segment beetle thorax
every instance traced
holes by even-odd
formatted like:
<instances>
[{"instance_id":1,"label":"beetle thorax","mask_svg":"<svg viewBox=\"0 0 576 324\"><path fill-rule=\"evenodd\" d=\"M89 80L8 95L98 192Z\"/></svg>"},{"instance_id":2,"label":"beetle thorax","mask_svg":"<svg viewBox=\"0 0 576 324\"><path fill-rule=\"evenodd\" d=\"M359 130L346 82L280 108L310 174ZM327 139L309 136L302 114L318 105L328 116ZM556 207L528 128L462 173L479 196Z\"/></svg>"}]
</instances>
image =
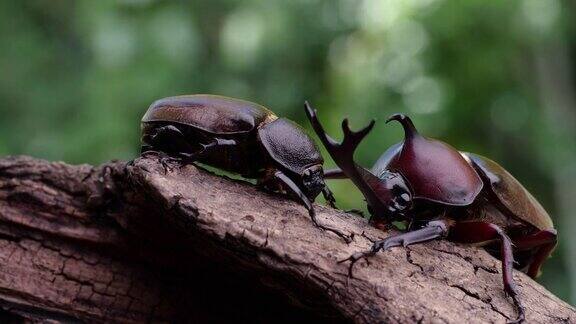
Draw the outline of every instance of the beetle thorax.
<instances>
[{"instance_id":1,"label":"beetle thorax","mask_svg":"<svg viewBox=\"0 0 576 324\"><path fill-rule=\"evenodd\" d=\"M300 126L284 118L279 118L262 126L258 130L258 139L267 154L274 163L278 165L279 169L288 171L292 173L302 175L305 169L315 165L322 164L323 160L315 143L305 132Z\"/></svg>"}]
</instances>

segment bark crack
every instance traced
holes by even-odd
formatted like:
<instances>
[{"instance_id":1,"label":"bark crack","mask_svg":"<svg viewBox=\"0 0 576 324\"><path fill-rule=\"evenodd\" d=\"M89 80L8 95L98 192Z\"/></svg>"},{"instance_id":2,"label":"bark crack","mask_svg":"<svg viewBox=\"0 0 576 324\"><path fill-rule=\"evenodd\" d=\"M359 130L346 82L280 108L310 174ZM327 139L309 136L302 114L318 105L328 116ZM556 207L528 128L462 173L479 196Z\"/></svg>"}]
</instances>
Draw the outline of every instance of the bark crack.
<instances>
[{"instance_id":1,"label":"bark crack","mask_svg":"<svg viewBox=\"0 0 576 324\"><path fill-rule=\"evenodd\" d=\"M456 288L461 291L466 295L482 302L490 306L492 310L496 312L502 316L507 319L510 319L510 317L501 311L496 307L493 305L492 300L490 297L486 298L481 298L479 294L471 291L466 288L466 287L459 285L451 284L450 287L455 288Z\"/></svg>"},{"instance_id":2,"label":"bark crack","mask_svg":"<svg viewBox=\"0 0 576 324\"><path fill-rule=\"evenodd\" d=\"M421 265L415 262L414 261L411 256L411 254L412 250L408 247L405 247L406 257L407 262L410 264L415 266L419 268L420 272L424 273L424 267Z\"/></svg>"},{"instance_id":3,"label":"bark crack","mask_svg":"<svg viewBox=\"0 0 576 324\"><path fill-rule=\"evenodd\" d=\"M472 265L474 270L474 274L476 274L479 269L481 269L489 273L495 274L500 273L495 268L484 266L486 265L479 264L472 262L472 257L466 255L462 255L462 254L455 251L451 251L435 247L434 250L440 252L456 256L464 260Z\"/></svg>"}]
</instances>

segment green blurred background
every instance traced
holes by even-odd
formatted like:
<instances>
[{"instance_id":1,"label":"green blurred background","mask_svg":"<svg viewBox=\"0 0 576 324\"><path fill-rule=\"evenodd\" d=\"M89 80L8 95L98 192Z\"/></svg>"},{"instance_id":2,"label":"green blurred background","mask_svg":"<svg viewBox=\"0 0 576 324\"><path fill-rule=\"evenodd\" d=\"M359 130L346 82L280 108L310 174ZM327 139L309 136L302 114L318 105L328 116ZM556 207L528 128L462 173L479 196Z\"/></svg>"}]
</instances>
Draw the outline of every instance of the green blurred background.
<instances>
[{"instance_id":1,"label":"green blurred background","mask_svg":"<svg viewBox=\"0 0 576 324\"><path fill-rule=\"evenodd\" d=\"M566 0L451 1L441 0L361 0L171 1L137 0L109 1L17 0L0 2L0 155L26 154L51 160L97 164L112 159L133 159L139 152L139 119L153 100L178 94L210 93L242 98L262 104L310 128L303 112L303 100L308 99L316 106L329 134L340 137L339 121L347 115L356 129L376 117L379 122L355 156L364 165L369 167L388 146L403 139L399 125L386 126L383 121L391 112L405 112L411 115L423 134L449 142L461 150L476 152L496 159L531 190L552 215L560 234L560 246L546 265L540 282L569 303L576 304L576 63L576 3ZM331 183L341 208L358 208L364 205L359 195L346 180Z\"/></svg>"}]
</instances>

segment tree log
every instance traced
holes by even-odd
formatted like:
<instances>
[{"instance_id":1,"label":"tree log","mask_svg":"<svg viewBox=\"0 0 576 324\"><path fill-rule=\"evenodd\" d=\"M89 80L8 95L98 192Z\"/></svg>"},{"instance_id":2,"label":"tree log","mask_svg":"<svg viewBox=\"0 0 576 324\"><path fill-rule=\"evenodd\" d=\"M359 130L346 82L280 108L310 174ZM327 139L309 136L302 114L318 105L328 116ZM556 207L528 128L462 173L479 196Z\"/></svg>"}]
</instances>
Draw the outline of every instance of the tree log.
<instances>
[{"instance_id":1,"label":"tree log","mask_svg":"<svg viewBox=\"0 0 576 324\"><path fill-rule=\"evenodd\" d=\"M322 206L317 206L319 221L355 235L353 243L347 244L338 237L314 227L303 207L282 196L263 192L248 183L219 176L193 165L162 164L155 155L129 162L110 162L98 167L47 162L26 157L11 157L0 160L0 321L111 322L131 323L150 322L276 322L313 321L320 322L452 323L503 323L516 315L510 299L503 293L500 262L479 248L440 241L388 251L356 266L354 278L348 278L347 265L336 262L370 246L370 240L391 235L371 227L360 217ZM527 323L576 323L576 310L518 271L513 274L526 307Z\"/></svg>"}]
</instances>

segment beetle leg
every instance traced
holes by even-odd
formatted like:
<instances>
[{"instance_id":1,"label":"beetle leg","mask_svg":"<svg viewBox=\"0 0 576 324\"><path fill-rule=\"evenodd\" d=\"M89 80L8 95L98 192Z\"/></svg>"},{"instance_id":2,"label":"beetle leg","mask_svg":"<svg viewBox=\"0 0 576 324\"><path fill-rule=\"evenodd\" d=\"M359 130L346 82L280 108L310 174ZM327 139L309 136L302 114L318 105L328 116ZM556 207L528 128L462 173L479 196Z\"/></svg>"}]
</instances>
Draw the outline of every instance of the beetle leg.
<instances>
[{"instance_id":1,"label":"beetle leg","mask_svg":"<svg viewBox=\"0 0 576 324\"><path fill-rule=\"evenodd\" d=\"M315 226L327 231L334 233L339 236L343 239L349 244L352 240L351 235L347 235L341 232L336 229L325 226L319 223L316 218L316 214L312 202L308 198L294 182L290 178L280 171L274 172L274 177L288 188L292 193L296 195L308 211L311 218Z\"/></svg>"},{"instance_id":2,"label":"beetle leg","mask_svg":"<svg viewBox=\"0 0 576 324\"><path fill-rule=\"evenodd\" d=\"M226 139L215 138L207 144L200 143L201 147L200 149L193 153L178 153L182 158L187 161L192 162L201 158L207 155L224 147L229 146L233 146L237 145L237 141Z\"/></svg>"},{"instance_id":3,"label":"beetle leg","mask_svg":"<svg viewBox=\"0 0 576 324\"><path fill-rule=\"evenodd\" d=\"M441 220L429 221L423 228L414 231L408 232L393 236L388 237L382 240L374 241L370 250L355 253L345 259L338 261L339 264L346 261L350 261L349 270L349 276L353 278L353 267L355 263L361 259L371 257L381 250L387 250L392 247L403 246L405 247L412 244L424 242L438 238L444 237L448 234L449 226L445 221Z\"/></svg>"},{"instance_id":4,"label":"beetle leg","mask_svg":"<svg viewBox=\"0 0 576 324\"><path fill-rule=\"evenodd\" d=\"M157 151L161 153L160 161L166 172L169 168L168 164L171 162L180 160L180 158L170 155L178 155L182 152L190 151L194 148L189 144L184 135L176 126L171 125L167 125L155 129L153 133L144 137L143 140L143 144L140 151L144 154L150 152Z\"/></svg>"},{"instance_id":5,"label":"beetle leg","mask_svg":"<svg viewBox=\"0 0 576 324\"><path fill-rule=\"evenodd\" d=\"M162 151L169 152L173 152L190 151L192 148L183 133L176 127L172 125L168 125L157 128L153 134L149 136L149 143L146 143L146 145L153 147Z\"/></svg>"},{"instance_id":6,"label":"beetle leg","mask_svg":"<svg viewBox=\"0 0 576 324\"><path fill-rule=\"evenodd\" d=\"M531 278L537 278L541 266L554 249L557 243L557 232L553 229L549 230L543 230L527 236L519 237L514 237L513 241L517 249L521 250L528 249L534 249L537 251L529 265L527 273Z\"/></svg>"},{"instance_id":7,"label":"beetle leg","mask_svg":"<svg viewBox=\"0 0 576 324\"><path fill-rule=\"evenodd\" d=\"M365 218L364 212L362 210L358 209L347 209L342 211L345 211L343 212L355 214L361 216L359 217Z\"/></svg>"},{"instance_id":8,"label":"beetle leg","mask_svg":"<svg viewBox=\"0 0 576 324\"><path fill-rule=\"evenodd\" d=\"M333 168L335 169L326 170L324 173L324 178L327 179L346 179L348 178L346 174L339 168Z\"/></svg>"},{"instance_id":9,"label":"beetle leg","mask_svg":"<svg viewBox=\"0 0 576 324\"><path fill-rule=\"evenodd\" d=\"M550 255L556 246L556 238L553 242L546 244L539 248L531 262L528 269L527 273L530 277L534 279L539 276L541 267L544 262Z\"/></svg>"},{"instance_id":10,"label":"beetle leg","mask_svg":"<svg viewBox=\"0 0 576 324\"><path fill-rule=\"evenodd\" d=\"M142 150L147 151L156 148L160 149L162 151L170 152L179 157L186 160L195 160L208 154L222 147L229 146L233 146L238 144L233 140L217 138L212 139L206 144L200 143L196 144L201 146L199 149L189 142L182 132L176 127L172 125L167 125L157 129L155 133L150 136L150 144L145 144L142 146Z\"/></svg>"},{"instance_id":11,"label":"beetle leg","mask_svg":"<svg viewBox=\"0 0 576 324\"><path fill-rule=\"evenodd\" d=\"M333 194L329 188L325 185L323 189L322 190L323 195L327 203L333 208L337 208L336 204L335 203L336 201Z\"/></svg>"},{"instance_id":12,"label":"beetle leg","mask_svg":"<svg viewBox=\"0 0 576 324\"><path fill-rule=\"evenodd\" d=\"M490 223L482 222L459 222L454 225L450 231L449 240L464 243L477 243L490 241L496 239L500 239L500 244L502 259L502 270L504 289L507 294L512 298L515 305L518 310L518 314L517 318L509 323L522 323L525 319L524 308L520 300L518 290L513 278L513 268L514 260L511 240L505 232L498 226Z\"/></svg>"}]
</instances>

